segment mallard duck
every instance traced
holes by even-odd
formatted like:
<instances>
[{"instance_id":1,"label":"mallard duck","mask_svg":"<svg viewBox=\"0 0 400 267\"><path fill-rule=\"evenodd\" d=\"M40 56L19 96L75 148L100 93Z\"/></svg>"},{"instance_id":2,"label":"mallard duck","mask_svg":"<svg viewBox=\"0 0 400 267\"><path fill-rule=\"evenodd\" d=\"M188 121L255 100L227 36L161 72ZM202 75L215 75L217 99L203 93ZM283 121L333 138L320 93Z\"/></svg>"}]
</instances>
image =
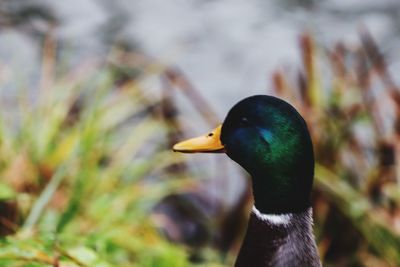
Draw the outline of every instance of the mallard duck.
<instances>
[{"instance_id":1,"label":"mallard duck","mask_svg":"<svg viewBox=\"0 0 400 267\"><path fill-rule=\"evenodd\" d=\"M314 173L314 160L312 142L306 123L296 109L286 102L278 98L265 95L257 95L246 98L235 105L228 113L222 125L205 135L178 143L173 146L173 151L187 153L225 153L234 161L244 168L252 176L252 187L254 202L243 242L235 263L235 267L294 266L321 266L312 229L312 211L310 197Z\"/></svg>"}]
</instances>

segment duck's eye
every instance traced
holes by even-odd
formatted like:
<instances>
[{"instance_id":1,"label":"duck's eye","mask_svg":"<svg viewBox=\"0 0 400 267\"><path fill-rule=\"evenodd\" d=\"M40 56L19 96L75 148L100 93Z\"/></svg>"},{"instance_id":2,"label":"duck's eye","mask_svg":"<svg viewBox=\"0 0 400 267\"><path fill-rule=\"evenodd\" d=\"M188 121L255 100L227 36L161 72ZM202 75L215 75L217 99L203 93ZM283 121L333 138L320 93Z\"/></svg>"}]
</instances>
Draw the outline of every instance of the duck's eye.
<instances>
[{"instance_id":1,"label":"duck's eye","mask_svg":"<svg viewBox=\"0 0 400 267\"><path fill-rule=\"evenodd\" d=\"M240 122L242 125L247 125L248 123L248 119L245 117L241 117Z\"/></svg>"}]
</instances>

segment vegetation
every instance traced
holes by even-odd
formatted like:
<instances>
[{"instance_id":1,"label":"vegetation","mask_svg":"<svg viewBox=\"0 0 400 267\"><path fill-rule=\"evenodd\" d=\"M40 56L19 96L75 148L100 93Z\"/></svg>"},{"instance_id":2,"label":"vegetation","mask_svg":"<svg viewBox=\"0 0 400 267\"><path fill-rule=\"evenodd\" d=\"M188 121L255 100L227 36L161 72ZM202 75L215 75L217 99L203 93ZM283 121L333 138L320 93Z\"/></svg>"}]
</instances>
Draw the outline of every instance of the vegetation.
<instances>
[{"instance_id":1,"label":"vegetation","mask_svg":"<svg viewBox=\"0 0 400 267\"><path fill-rule=\"evenodd\" d=\"M2 178L0 184L0 229L3 237L0 241L0 266L188 266L185 249L171 244L161 237L153 225L149 215L153 207L162 196L192 181L183 178L169 177L163 169L181 161L166 147L165 137L167 126L158 114L156 99L133 82L123 82L112 64L91 63L69 72L55 75L54 45L45 45L40 91L33 101L28 94L29 90L21 90L12 112L8 112L9 106L2 105L1 116L0 172Z\"/></svg>"},{"instance_id":2,"label":"vegetation","mask_svg":"<svg viewBox=\"0 0 400 267\"><path fill-rule=\"evenodd\" d=\"M323 53L319 52L310 36L305 33L300 39L304 68L297 76L297 82L293 83L279 71L274 74L274 86L277 94L291 100L306 118L312 134L317 163L314 199L314 211L320 254L326 266L396 266L400 265L399 185L400 131L400 91L390 75L383 56L367 31L361 31L361 45L351 47L339 42L333 49L328 48ZM329 65L321 72L321 59Z\"/></svg>"}]
</instances>

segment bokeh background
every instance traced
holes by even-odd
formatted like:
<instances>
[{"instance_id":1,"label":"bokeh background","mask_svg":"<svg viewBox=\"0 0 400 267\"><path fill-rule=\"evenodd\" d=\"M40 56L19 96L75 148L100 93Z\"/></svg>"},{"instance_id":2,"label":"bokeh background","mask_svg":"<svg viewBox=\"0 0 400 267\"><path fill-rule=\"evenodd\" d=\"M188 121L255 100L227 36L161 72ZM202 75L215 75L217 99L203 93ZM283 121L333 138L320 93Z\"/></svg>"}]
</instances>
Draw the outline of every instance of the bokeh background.
<instances>
[{"instance_id":1,"label":"bokeh background","mask_svg":"<svg viewBox=\"0 0 400 267\"><path fill-rule=\"evenodd\" d=\"M221 122L231 106L244 97L255 94L275 94L291 103L305 116L312 134L317 162L313 198L316 240L324 266L400 266L400 77L400 2L393 0L374 1L366 0L292 0L250 1L202 0L96 1L2 0L0 7L0 266L231 266L238 251L252 201L247 173L223 155L180 155L172 152L171 147L176 141L207 132Z\"/></svg>"}]
</instances>

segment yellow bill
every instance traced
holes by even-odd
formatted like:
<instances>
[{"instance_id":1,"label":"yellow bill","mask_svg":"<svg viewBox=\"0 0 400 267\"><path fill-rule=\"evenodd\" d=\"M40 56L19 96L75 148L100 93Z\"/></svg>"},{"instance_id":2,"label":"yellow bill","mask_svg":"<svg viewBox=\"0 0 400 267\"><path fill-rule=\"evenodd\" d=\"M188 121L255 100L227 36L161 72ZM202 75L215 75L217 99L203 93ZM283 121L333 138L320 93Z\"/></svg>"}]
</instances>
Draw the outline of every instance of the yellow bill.
<instances>
[{"instance_id":1,"label":"yellow bill","mask_svg":"<svg viewBox=\"0 0 400 267\"><path fill-rule=\"evenodd\" d=\"M222 125L220 125L209 133L201 136L183 141L178 143L173 146L173 150L177 152L188 153L220 153L224 152L224 147L221 142L220 139Z\"/></svg>"}]
</instances>

